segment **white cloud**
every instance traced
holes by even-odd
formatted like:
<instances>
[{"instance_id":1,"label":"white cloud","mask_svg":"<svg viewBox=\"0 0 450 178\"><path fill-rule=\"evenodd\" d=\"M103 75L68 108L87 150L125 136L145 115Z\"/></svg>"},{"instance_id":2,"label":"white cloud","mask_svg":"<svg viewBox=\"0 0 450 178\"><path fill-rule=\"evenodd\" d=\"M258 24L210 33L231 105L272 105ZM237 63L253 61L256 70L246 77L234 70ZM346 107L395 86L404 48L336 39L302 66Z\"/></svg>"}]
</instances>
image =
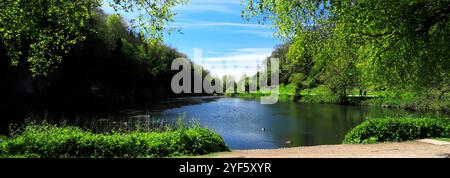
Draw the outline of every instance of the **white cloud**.
<instances>
[{"instance_id":1,"label":"white cloud","mask_svg":"<svg viewBox=\"0 0 450 178\"><path fill-rule=\"evenodd\" d=\"M262 27L257 24L247 24L241 23L223 22L208 22L206 23L178 23L179 25L188 26L188 27L191 26L230 26L247 27L251 27L255 28Z\"/></svg>"},{"instance_id":2,"label":"white cloud","mask_svg":"<svg viewBox=\"0 0 450 178\"><path fill-rule=\"evenodd\" d=\"M271 53L273 50L273 48L241 48L237 49L233 49L233 51L239 52L243 53L241 52L252 53L267 53L267 52Z\"/></svg>"},{"instance_id":3,"label":"white cloud","mask_svg":"<svg viewBox=\"0 0 450 178\"><path fill-rule=\"evenodd\" d=\"M229 30L231 31L226 31L223 33L227 33L244 34L248 34L259 35L263 37L269 38L273 38L274 36L274 32L269 31L257 30Z\"/></svg>"},{"instance_id":4,"label":"white cloud","mask_svg":"<svg viewBox=\"0 0 450 178\"><path fill-rule=\"evenodd\" d=\"M223 4L236 5L240 5L242 1L243 0L190 0L191 3L197 3L202 4L206 3L215 4Z\"/></svg>"},{"instance_id":5,"label":"white cloud","mask_svg":"<svg viewBox=\"0 0 450 178\"><path fill-rule=\"evenodd\" d=\"M241 12L239 8L235 8L241 4L241 0L190 0L187 5L178 6L174 8L175 11L180 12L188 12L199 13L210 12L225 13L240 14Z\"/></svg>"},{"instance_id":6,"label":"white cloud","mask_svg":"<svg viewBox=\"0 0 450 178\"><path fill-rule=\"evenodd\" d=\"M246 74L247 76L255 74L256 72L264 67L262 63L272 53L273 49L271 48L242 48L240 49L232 49L227 53L225 55L212 57L207 57L203 58L203 61L197 61L206 69L211 72L211 74L216 76L221 77L225 75L231 75L238 79L243 75Z\"/></svg>"},{"instance_id":7,"label":"white cloud","mask_svg":"<svg viewBox=\"0 0 450 178\"><path fill-rule=\"evenodd\" d=\"M229 34L245 34L256 35L268 38L273 38L274 30L271 26L252 23L247 23L225 22L215 22L198 20L186 19L178 19L178 22L173 23L172 25L180 27L183 29L195 28L205 30L213 30L218 33Z\"/></svg>"},{"instance_id":8,"label":"white cloud","mask_svg":"<svg viewBox=\"0 0 450 178\"><path fill-rule=\"evenodd\" d=\"M177 26L183 28L181 29L196 28L200 28L204 29L209 28L207 29L213 30L220 33L229 34L246 34L257 35L268 38L272 38L274 33L273 28L272 30L270 26L258 24L248 23L223 22L200 21L198 20L193 20L181 19L180 22L173 23L174 26ZM232 27L236 27L237 28L232 28Z\"/></svg>"},{"instance_id":9,"label":"white cloud","mask_svg":"<svg viewBox=\"0 0 450 178\"><path fill-rule=\"evenodd\" d=\"M243 27L252 28L264 28L269 29L270 27L266 25L255 24L247 23L243 23L225 22L213 22L209 21L191 20L179 19L180 22L172 23L175 25L177 25L184 28L191 27L199 27L212 26L212 27L216 26L220 27L221 26Z\"/></svg>"}]
</instances>

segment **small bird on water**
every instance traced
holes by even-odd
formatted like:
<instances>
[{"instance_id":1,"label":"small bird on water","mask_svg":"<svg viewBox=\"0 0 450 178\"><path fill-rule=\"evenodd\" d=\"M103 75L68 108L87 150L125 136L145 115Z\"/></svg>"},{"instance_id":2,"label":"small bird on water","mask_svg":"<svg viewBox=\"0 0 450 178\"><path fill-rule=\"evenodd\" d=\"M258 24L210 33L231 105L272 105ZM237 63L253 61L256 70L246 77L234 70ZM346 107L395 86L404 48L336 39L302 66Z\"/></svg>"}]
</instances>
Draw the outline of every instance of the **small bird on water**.
<instances>
[{"instance_id":1,"label":"small bird on water","mask_svg":"<svg viewBox=\"0 0 450 178\"><path fill-rule=\"evenodd\" d=\"M262 127L264 128L261 128L262 131L266 131L266 128Z\"/></svg>"}]
</instances>

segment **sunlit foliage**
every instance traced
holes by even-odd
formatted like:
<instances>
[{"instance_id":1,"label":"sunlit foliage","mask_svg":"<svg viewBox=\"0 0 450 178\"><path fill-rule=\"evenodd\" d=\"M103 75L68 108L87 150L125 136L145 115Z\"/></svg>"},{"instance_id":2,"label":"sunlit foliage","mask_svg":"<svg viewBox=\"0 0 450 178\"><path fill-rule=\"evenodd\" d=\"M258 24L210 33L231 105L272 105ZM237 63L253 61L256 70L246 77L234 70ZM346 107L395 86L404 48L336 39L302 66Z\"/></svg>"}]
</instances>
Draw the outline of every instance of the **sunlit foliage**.
<instances>
[{"instance_id":1,"label":"sunlit foliage","mask_svg":"<svg viewBox=\"0 0 450 178\"><path fill-rule=\"evenodd\" d=\"M50 70L56 68L59 63L63 60L64 56L76 45L87 38L85 33L93 29L87 27L95 13L94 9L100 7L102 2L99 0L83 0L71 1L49 0L4 0L0 2L0 42L4 44L7 53L11 58L12 64L27 63L31 72L35 75L47 75ZM134 13L138 15L135 19L131 19L134 26L140 29L142 37L146 36L149 42L156 43L162 39L162 35L166 32L170 32L172 28L166 27L167 22L171 21L175 14L170 10L173 6L186 2L183 0L173 0L169 1L161 0L116 0L107 2L117 11Z\"/></svg>"},{"instance_id":2,"label":"sunlit foliage","mask_svg":"<svg viewBox=\"0 0 450 178\"><path fill-rule=\"evenodd\" d=\"M318 77L323 81L332 85L338 84L340 89L351 87L350 84L362 87L370 87L395 90L421 90L429 88L444 88L450 84L450 28L450 0L409 0L389 1L367 0L308 0L304 1L296 0L291 1L283 0L244 0L243 3L246 8L243 12L243 16L249 19L257 17L262 23L273 23L279 31L279 36L293 41L289 54L295 63L307 64L314 62L315 74L325 74Z\"/></svg>"}]
</instances>

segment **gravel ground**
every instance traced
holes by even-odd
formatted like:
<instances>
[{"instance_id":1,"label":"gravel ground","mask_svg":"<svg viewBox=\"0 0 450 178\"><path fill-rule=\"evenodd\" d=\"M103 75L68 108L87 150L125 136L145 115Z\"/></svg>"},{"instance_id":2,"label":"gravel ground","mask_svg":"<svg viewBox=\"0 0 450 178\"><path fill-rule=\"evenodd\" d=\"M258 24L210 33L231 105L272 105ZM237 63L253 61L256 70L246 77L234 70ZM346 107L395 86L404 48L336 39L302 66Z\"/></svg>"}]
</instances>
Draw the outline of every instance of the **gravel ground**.
<instances>
[{"instance_id":1,"label":"gravel ground","mask_svg":"<svg viewBox=\"0 0 450 178\"><path fill-rule=\"evenodd\" d=\"M448 142L437 144L433 141L427 140L420 140L418 141L396 143L387 143L364 145L328 145L305 147L301 147L277 149L244 150L233 150L232 152L220 153L214 156L220 158L450 158L450 143Z\"/></svg>"}]
</instances>

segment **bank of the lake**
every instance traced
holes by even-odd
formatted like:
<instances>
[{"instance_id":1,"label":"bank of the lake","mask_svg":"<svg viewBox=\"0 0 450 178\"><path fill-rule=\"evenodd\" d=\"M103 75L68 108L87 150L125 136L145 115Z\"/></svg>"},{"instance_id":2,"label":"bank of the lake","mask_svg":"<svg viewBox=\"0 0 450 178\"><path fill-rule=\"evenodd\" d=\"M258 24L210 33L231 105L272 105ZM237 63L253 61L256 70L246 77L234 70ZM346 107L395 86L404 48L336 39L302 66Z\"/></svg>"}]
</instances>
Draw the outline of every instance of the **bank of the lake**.
<instances>
[{"instance_id":1,"label":"bank of the lake","mask_svg":"<svg viewBox=\"0 0 450 178\"><path fill-rule=\"evenodd\" d=\"M280 94L278 102L286 102L309 103L334 104L349 105L368 107L372 107L393 108L411 110L419 111L444 112L450 113L450 101L441 101L429 99L425 97L404 98L400 97L390 97L368 96L370 97L362 96L350 96L344 101L337 100L335 96L323 95L312 95L306 94L302 95L288 94ZM228 96L249 99L259 99L260 97L267 96L266 94L258 93L246 93L242 94L229 95Z\"/></svg>"},{"instance_id":2,"label":"bank of the lake","mask_svg":"<svg viewBox=\"0 0 450 178\"><path fill-rule=\"evenodd\" d=\"M340 98L336 95L331 93L329 90L324 87L318 87L314 89L306 89L297 94L291 85L280 85L279 92L279 102L315 103L363 106L404 109L418 111L445 112L450 113L450 93L444 93L437 91L432 91L423 93L407 92L400 94L393 94L383 91L369 91L364 94L356 90L352 91L344 98ZM235 93L227 94L224 96L252 99L258 99L261 97L270 95L266 92L256 91L258 92L246 93Z\"/></svg>"},{"instance_id":3,"label":"bank of the lake","mask_svg":"<svg viewBox=\"0 0 450 178\"><path fill-rule=\"evenodd\" d=\"M334 158L338 157L353 158L363 157L364 158L375 157L388 158L386 157L405 158L418 158L422 157L429 158L450 158L450 143L448 137L450 137L450 119L421 118L390 118L386 119L378 119L368 120L359 125L348 132L344 141L345 144L339 145L328 145L274 149L242 150L234 150L230 152L211 155L213 157L232 158L234 157L243 158L311 158L330 157ZM439 138L437 139L423 139L425 138Z\"/></svg>"},{"instance_id":4,"label":"bank of the lake","mask_svg":"<svg viewBox=\"0 0 450 178\"><path fill-rule=\"evenodd\" d=\"M343 144L337 145L326 145L297 147L273 149L234 150L230 152L216 153L205 157L222 158L450 158L450 119L420 118L386 118L384 119L375 119L367 120L349 131ZM424 138L434 138L436 139L422 139ZM435 138L436 137L447 137L445 138Z\"/></svg>"},{"instance_id":5,"label":"bank of the lake","mask_svg":"<svg viewBox=\"0 0 450 178\"><path fill-rule=\"evenodd\" d=\"M174 130L170 129L163 131L141 131L123 132L113 131L110 133L97 134L72 126L57 126L44 123L42 124L27 124L22 130L18 130L9 138L4 138L0 140L0 158L142 158L155 158L202 155L217 152L228 151L229 149L221 136L208 129L195 126L190 128L185 127Z\"/></svg>"},{"instance_id":6,"label":"bank of the lake","mask_svg":"<svg viewBox=\"0 0 450 178\"><path fill-rule=\"evenodd\" d=\"M450 142L442 144L434 144L423 142L419 140L417 141L412 141L396 143L363 144L353 145L341 144L343 145L326 145L303 147L286 148L276 149L266 149L244 150L234 150L231 152L225 152L208 156L215 158L450 158Z\"/></svg>"}]
</instances>

